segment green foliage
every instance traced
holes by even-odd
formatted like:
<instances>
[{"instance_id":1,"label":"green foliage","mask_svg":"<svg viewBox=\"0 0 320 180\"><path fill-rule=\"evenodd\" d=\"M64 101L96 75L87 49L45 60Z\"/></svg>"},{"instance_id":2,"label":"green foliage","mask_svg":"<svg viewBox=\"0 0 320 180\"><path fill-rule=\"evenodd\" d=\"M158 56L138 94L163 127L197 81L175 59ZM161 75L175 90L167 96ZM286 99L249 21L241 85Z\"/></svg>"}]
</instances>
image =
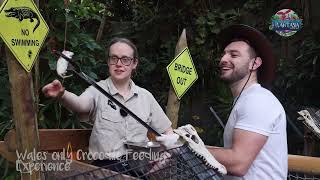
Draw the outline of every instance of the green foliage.
<instances>
[{"instance_id":1,"label":"green foliage","mask_svg":"<svg viewBox=\"0 0 320 180\"><path fill-rule=\"evenodd\" d=\"M0 157L0 179L8 180L12 180L17 179L19 175L18 172L16 172L11 163L10 165L9 163L6 159L1 156Z\"/></svg>"},{"instance_id":2,"label":"green foliage","mask_svg":"<svg viewBox=\"0 0 320 180\"><path fill-rule=\"evenodd\" d=\"M51 48L62 51L64 48L75 53L74 60L81 67L82 71L98 81L99 78L97 74L99 68L103 66L103 61L98 59L103 59L104 50L101 45L94 40L95 31L94 30L98 28L103 15L106 14L104 4L97 2L88 0L80 1L82 2L73 1L67 6L63 5L63 1L50 1L46 5L45 17L50 25L50 33L48 39L50 40L46 49L41 56L42 59L46 59L48 61L42 63L40 70L41 77L40 79L41 83L40 86L42 87L54 79L58 78L55 73L57 57L51 53ZM39 126L42 128L81 128L88 127L76 120L76 116L72 115L57 102L40 96L41 98L41 102L39 110ZM83 81L79 83L79 79L72 77L61 81L62 81L67 89L79 95L87 86Z\"/></svg>"},{"instance_id":3,"label":"green foliage","mask_svg":"<svg viewBox=\"0 0 320 180\"><path fill-rule=\"evenodd\" d=\"M297 112L307 107L311 107L320 108L320 95L316 92L320 92L320 88L319 84L320 78L320 67L319 63L320 43L313 34L308 36L305 36L305 39L300 43L296 45L297 51L296 58L292 61L285 59L280 59L280 65L278 71L277 81L275 83L274 91L277 95L285 108L289 119L293 120L293 123L299 128L301 132L304 132L305 126L300 122L295 121L298 116ZM289 126L288 131L288 143L289 151L293 153L301 153L303 144L303 139L296 134ZM315 148L319 148L318 144ZM318 151L314 151L319 155Z\"/></svg>"},{"instance_id":4,"label":"green foliage","mask_svg":"<svg viewBox=\"0 0 320 180\"><path fill-rule=\"evenodd\" d=\"M75 52L76 62L82 69L86 73L97 80L107 78L107 67L104 61L104 50L103 46L111 37L118 36L128 37L136 43L141 55L138 70L134 77L137 84L151 91L163 107L165 106L170 82L165 68L173 58L176 43L183 28L187 28L188 43L198 74L199 78L183 99L191 98L196 94L203 94L203 105L213 105L223 119L226 119L232 99L228 90L217 78L218 74L217 68L219 59L220 50L217 46L216 36L225 26L239 21L243 4L237 3L233 7L217 8L215 2L207 1L183 1L179 2L169 1L165 3L147 0L133 2L126 0L107 2L103 4L99 2L90 0L74 1L67 5L62 1L49 0L41 6L42 13L50 28L48 41L40 57L40 83L41 87L57 78L55 70L57 57L51 53L51 49L60 50L65 49ZM56 101L45 98L40 91L39 113L38 118L40 128L77 128L87 126L76 121L77 117L64 108ZM62 80L67 89L78 95L88 86L75 77ZM104 14L106 16L107 22L105 33L102 38L101 43L97 43L94 39ZM191 120L192 115L188 117L181 116L181 121L185 123ZM198 126L206 132L210 131L210 127L205 128ZM209 117L200 117L201 122ZM244 8L250 10L250 5Z\"/></svg>"},{"instance_id":5,"label":"green foliage","mask_svg":"<svg viewBox=\"0 0 320 180\"><path fill-rule=\"evenodd\" d=\"M281 59L280 64L279 71L281 74L277 82L277 87L285 87L282 92L283 97L286 97L286 102L290 104L295 104L295 108L300 108L303 106L314 106L319 107L320 95L313 92L319 92L320 88L318 83L317 83L320 79L320 64L318 60L320 51L320 43L314 36L309 36L304 39L297 49L298 49L297 55L294 63L289 63L286 59Z\"/></svg>"},{"instance_id":6,"label":"green foliage","mask_svg":"<svg viewBox=\"0 0 320 180\"><path fill-rule=\"evenodd\" d=\"M0 138L3 139L4 135L7 131L12 125L11 114L11 98L8 84L9 84L8 72L5 58L2 56L0 56L0 83L2 86L2 88L0 90ZM3 54L4 52L4 44L1 39L0 42L0 54Z\"/></svg>"},{"instance_id":7,"label":"green foliage","mask_svg":"<svg viewBox=\"0 0 320 180\"><path fill-rule=\"evenodd\" d=\"M13 122L11 113L12 111L11 96L10 96L8 72L6 64L6 60L2 54L4 54L4 44L2 40L0 38L0 83L2 87L0 90L0 141L2 141L3 140L5 135L8 131L14 127L14 123ZM14 179L18 175L17 174L14 169L10 166L9 167L9 162L6 160L0 155L0 179Z\"/></svg>"}]
</instances>

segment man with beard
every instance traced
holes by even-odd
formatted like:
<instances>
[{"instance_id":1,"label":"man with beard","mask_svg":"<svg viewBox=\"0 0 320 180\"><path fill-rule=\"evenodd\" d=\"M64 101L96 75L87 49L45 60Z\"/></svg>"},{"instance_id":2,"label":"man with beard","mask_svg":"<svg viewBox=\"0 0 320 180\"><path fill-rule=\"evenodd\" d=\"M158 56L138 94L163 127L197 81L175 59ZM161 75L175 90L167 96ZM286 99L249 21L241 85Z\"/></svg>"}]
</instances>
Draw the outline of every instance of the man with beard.
<instances>
[{"instance_id":1,"label":"man with beard","mask_svg":"<svg viewBox=\"0 0 320 180\"><path fill-rule=\"evenodd\" d=\"M276 59L273 53L271 44L263 34L257 30L249 26L243 25L233 25L221 31L219 35L221 45L224 50L219 66L221 73L220 77L229 85L234 99L232 110L229 116L228 121L224 130L224 148L215 148L210 150L216 159L227 168L228 174L225 178L235 180L241 179L248 180L278 180L287 178L287 162L288 164L287 154L286 117L285 112L281 104L273 94L263 86L267 87L270 84L274 77L276 65Z\"/></svg>"}]
</instances>

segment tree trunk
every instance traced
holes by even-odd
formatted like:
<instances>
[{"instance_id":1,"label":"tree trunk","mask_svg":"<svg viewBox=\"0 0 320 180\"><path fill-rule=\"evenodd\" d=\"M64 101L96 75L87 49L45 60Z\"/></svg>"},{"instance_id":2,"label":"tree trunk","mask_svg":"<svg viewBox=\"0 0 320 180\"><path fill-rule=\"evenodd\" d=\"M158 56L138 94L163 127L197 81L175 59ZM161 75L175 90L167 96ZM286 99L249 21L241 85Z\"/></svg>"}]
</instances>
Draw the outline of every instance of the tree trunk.
<instances>
[{"instance_id":1,"label":"tree trunk","mask_svg":"<svg viewBox=\"0 0 320 180\"><path fill-rule=\"evenodd\" d=\"M36 110L34 100L34 92L32 78L32 73L27 73L15 58L8 48L6 48L6 57L8 68L10 87L12 101L13 113L13 119L15 124L16 134L17 149L19 153L31 153L35 150L37 152L39 146L39 142L37 121ZM26 179L31 180L40 179L40 172L33 171L30 173L21 173L21 179ZM32 160L24 159L19 159L24 163L33 162ZM20 164L20 167L23 168L23 165Z\"/></svg>"},{"instance_id":2,"label":"tree trunk","mask_svg":"<svg viewBox=\"0 0 320 180\"><path fill-rule=\"evenodd\" d=\"M34 93L33 91L35 99L34 101L35 107L34 105L35 109L35 113L38 114L39 97L40 83L40 79L39 62L39 55L37 60L36 58L33 69L34 75L33 77L34 81L33 80L34 86ZM34 0L34 1L38 8L39 6L39 0Z\"/></svg>"},{"instance_id":3,"label":"tree trunk","mask_svg":"<svg viewBox=\"0 0 320 180\"><path fill-rule=\"evenodd\" d=\"M180 102L178 98L175 93L174 89L173 88L171 84L170 87L168 96L168 100L166 109L166 113L169 119L171 120L172 124L172 128L177 128L179 113L180 106ZM176 46L175 52L175 56L177 56L183 49L187 47L186 30L184 29L182 33Z\"/></svg>"},{"instance_id":4,"label":"tree trunk","mask_svg":"<svg viewBox=\"0 0 320 180\"><path fill-rule=\"evenodd\" d=\"M106 13L108 9L107 8L108 3L107 5L108 0L107 2L106 0L105 7L105 13L104 13L99 27L96 38L96 42L100 42L102 37L103 31L104 33L104 29L106 22L106 17L107 17Z\"/></svg>"}]
</instances>

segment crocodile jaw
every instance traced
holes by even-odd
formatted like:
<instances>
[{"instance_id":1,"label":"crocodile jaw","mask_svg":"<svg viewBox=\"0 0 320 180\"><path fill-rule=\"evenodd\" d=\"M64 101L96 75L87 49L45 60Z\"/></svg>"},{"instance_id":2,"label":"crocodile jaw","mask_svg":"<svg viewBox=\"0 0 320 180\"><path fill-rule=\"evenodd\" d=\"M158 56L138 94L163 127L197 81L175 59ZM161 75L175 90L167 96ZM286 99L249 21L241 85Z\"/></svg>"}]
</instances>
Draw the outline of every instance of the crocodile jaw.
<instances>
[{"instance_id":1,"label":"crocodile jaw","mask_svg":"<svg viewBox=\"0 0 320 180\"><path fill-rule=\"evenodd\" d=\"M189 147L197 156L202 158L206 163L206 165L210 166L210 167L218 170L218 172L224 175L228 174L227 173L227 171L225 167L217 161L211 153L206 148L204 143L198 135L195 129L192 125L188 124L187 125L179 127L178 129L174 129L174 132L179 135L186 141L188 142L188 145Z\"/></svg>"},{"instance_id":2,"label":"crocodile jaw","mask_svg":"<svg viewBox=\"0 0 320 180\"><path fill-rule=\"evenodd\" d=\"M308 110L302 110L297 113L300 115L301 115L304 121L308 128L310 128L315 134L316 135L320 138L320 130L316 124L314 123L316 122L313 118L311 114L310 114Z\"/></svg>"},{"instance_id":3,"label":"crocodile jaw","mask_svg":"<svg viewBox=\"0 0 320 180\"><path fill-rule=\"evenodd\" d=\"M5 10L6 16L7 17L12 17L16 16L16 13L14 12L8 11L10 10Z\"/></svg>"}]
</instances>

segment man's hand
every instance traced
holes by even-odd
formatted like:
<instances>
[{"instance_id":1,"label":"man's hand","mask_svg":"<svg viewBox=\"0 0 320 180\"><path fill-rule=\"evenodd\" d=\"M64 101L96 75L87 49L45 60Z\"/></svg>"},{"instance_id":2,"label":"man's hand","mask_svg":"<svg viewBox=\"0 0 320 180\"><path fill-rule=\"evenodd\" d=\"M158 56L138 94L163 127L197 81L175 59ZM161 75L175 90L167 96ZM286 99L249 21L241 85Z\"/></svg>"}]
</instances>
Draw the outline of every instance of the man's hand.
<instances>
[{"instance_id":1,"label":"man's hand","mask_svg":"<svg viewBox=\"0 0 320 180\"><path fill-rule=\"evenodd\" d=\"M180 136L174 133L170 133L172 134L162 134L161 136L157 136L156 139L158 141L162 144L168 149L170 149L182 146L184 144L178 140Z\"/></svg>"},{"instance_id":2,"label":"man's hand","mask_svg":"<svg viewBox=\"0 0 320 180\"><path fill-rule=\"evenodd\" d=\"M63 95L65 91L65 88L64 88L59 80L54 80L54 81L48 84L42 88L42 91L46 97L52 97L50 98L60 99Z\"/></svg>"}]
</instances>

